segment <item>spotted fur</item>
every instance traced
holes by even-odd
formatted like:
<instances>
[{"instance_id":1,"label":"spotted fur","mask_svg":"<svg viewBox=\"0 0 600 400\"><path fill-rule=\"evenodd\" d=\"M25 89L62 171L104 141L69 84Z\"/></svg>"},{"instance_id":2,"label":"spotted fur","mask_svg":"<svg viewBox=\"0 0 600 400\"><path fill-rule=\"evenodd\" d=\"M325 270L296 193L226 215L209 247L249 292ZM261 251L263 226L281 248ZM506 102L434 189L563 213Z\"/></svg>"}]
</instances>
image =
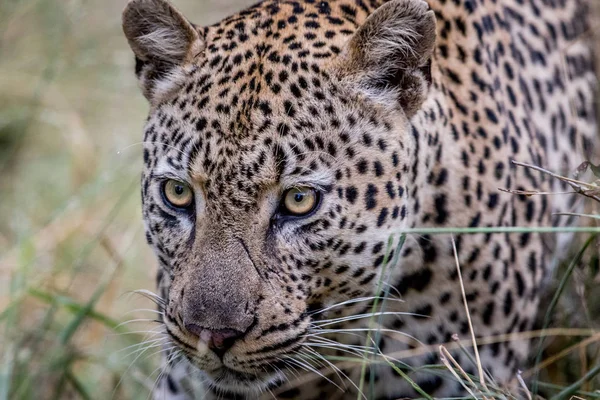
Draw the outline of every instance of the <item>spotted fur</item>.
<instances>
[{"instance_id":1,"label":"spotted fur","mask_svg":"<svg viewBox=\"0 0 600 400\"><path fill-rule=\"evenodd\" d=\"M562 191L566 189L544 175L511 165L510 160L532 163L568 175L583 160L592 156L595 134L593 58L585 38L587 6L583 0L427 0L323 0L267 0L206 28L192 24L165 0L131 0L123 15L124 31L136 56L136 73L151 108L144 132L143 211L148 240L160 262L157 280L165 332L179 351L170 351L154 397L176 399L210 396L253 399L259 396L302 399L355 398L361 369L350 366L324 379L309 371L299 378L294 370L321 367L306 357L316 351L330 355L326 339L349 345L364 345L369 318L358 318L372 309L372 298L388 291L391 297L377 320L384 333L379 344L380 351L391 355L448 342L454 333L466 339L469 331L449 235L408 235L402 247L400 231L407 228L546 226L574 223L551 213L576 209L578 198L567 196L519 196L498 192L498 188ZM454 235L476 336L487 337L530 329L539 306L539 296L554 260L555 238L534 233ZM485 344L480 348L482 364L499 383L508 384L527 358L527 341ZM375 383L366 394L369 398L387 399L416 396L415 390L387 364L374 364L367 373ZM322 193L319 208L304 218L279 216L280 197L287 188L309 185ZM172 178L189 184L196 196L190 213L168 207L160 193L163 180ZM423 372L410 375L424 390L436 396L461 395L462 387L449 376ZM226 351L211 351L194 326L210 332L242 332ZM436 353L423 352L401 360L409 366L439 363ZM325 319L358 316L328 327ZM455 354L467 371L474 371L464 355ZM323 334L324 328L364 330ZM348 348L334 347L333 354L348 356Z\"/></svg>"}]
</instances>

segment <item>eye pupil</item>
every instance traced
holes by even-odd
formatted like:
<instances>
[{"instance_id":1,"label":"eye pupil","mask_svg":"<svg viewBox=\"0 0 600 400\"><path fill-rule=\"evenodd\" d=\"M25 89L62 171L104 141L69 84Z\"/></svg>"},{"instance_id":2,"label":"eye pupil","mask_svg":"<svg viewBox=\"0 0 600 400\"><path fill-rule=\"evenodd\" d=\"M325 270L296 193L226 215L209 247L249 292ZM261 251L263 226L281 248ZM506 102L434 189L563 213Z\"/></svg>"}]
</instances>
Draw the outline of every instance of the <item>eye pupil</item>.
<instances>
[{"instance_id":1,"label":"eye pupil","mask_svg":"<svg viewBox=\"0 0 600 400\"><path fill-rule=\"evenodd\" d=\"M298 203L300 203L304 200L305 196L305 194L303 193L296 193L294 196L294 201Z\"/></svg>"},{"instance_id":2,"label":"eye pupil","mask_svg":"<svg viewBox=\"0 0 600 400\"><path fill-rule=\"evenodd\" d=\"M181 195L183 194L185 190L183 186L179 185L176 185L174 189L174 190L177 195Z\"/></svg>"}]
</instances>

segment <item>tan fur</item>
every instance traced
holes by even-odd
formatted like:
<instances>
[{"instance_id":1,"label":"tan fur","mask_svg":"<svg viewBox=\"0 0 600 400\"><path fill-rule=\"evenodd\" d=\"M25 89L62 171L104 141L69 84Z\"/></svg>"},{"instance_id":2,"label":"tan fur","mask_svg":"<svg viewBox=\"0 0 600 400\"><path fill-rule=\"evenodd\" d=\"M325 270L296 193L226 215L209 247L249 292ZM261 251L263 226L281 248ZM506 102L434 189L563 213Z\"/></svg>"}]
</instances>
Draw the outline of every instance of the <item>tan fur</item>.
<instances>
[{"instance_id":1,"label":"tan fur","mask_svg":"<svg viewBox=\"0 0 600 400\"><path fill-rule=\"evenodd\" d=\"M186 397L185 382L207 382L207 397L256 399L268 389L277 396L300 399L358 398L350 382L360 381L362 368L350 368L332 379L339 385L351 385L343 393L325 379L317 380L315 354L339 356L362 354L367 337L374 297L390 292L377 323L387 332L379 345L383 353L394 354L450 341L453 334L469 334L449 235L408 235L401 249L399 232L409 228L488 227L571 225L575 220L551 216L555 212L577 210L577 204L568 197L515 196L499 192L497 188L558 190L554 181L511 165L512 158L567 173L597 149L594 84L590 48L580 35L586 30L585 1L551 2L540 8L535 0L461 1L429 0L432 12L422 0L368 1L266 1L204 29L193 26L165 0L133 0L125 11L124 30L137 57L139 82L152 105L144 136L143 210L148 240L159 258L158 286L164 327L177 349L166 356L180 371L165 374L155 396ZM545 280L552 272L551 241L539 234L455 235L473 325L478 336L509 334L531 329ZM530 343L515 341L480 347L482 362L500 384L508 384L525 364ZM371 365L374 398L414 397L419 394L385 363ZM320 194L320 206L307 216L290 217L280 205L286 189L308 186ZM451 375L441 377L421 369L410 377L435 397L464 394ZM196 202L187 209L173 209L160 193L166 179L180 180L192 189ZM226 349L211 348L210 334L239 333ZM439 362L435 352L401 360L414 368ZM295 369L302 369L313 383L294 388ZM469 361L461 363L471 373Z\"/></svg>"}]
</instances>

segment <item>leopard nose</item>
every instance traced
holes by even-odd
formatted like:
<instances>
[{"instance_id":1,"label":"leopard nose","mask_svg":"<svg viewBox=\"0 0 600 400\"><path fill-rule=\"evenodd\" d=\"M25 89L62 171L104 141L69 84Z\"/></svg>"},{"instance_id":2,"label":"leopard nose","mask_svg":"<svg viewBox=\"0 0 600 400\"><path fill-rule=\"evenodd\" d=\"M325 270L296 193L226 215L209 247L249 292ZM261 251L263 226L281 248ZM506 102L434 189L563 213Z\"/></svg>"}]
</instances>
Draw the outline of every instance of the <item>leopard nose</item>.
<instances>
[{"instance_id":1,"label":"leopard nose","mask_svg":"<svg viewBox=\"0 0 600 400\"><path fill-rule=\"evenodd\" d=\"M196 324L190 323L185 325L186 330L192 334L195 335L203 342L214 352L221 358L228 349L231 348L235 341L241 337L245 333L231 329L219 329L213 330L204 328Z\"/></svg>"}]
</instances>

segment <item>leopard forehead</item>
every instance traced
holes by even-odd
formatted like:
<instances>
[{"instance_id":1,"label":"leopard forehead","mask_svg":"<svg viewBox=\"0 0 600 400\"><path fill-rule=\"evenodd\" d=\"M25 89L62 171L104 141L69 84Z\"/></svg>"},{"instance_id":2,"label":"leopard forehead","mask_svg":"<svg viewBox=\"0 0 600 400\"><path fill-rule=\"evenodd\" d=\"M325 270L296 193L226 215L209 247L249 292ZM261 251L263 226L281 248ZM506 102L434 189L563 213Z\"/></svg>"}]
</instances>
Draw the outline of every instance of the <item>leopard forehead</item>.
<instances>
[{"instance_id":1,"label":"leopard forehead","mask_svg":"<svg viewBox=\"0 0 600 400\"><path fill-rule=\"evenodd\" d=\"M154 84L150 78L149 86L165 86L155 89L159 92L178 92L171 100L183 109L191 104L193 114L202 113L208 114L226 136L239 136L267 129L262 118L252 116L260 109L264 117L276 114L295 116L297 106L308 100L303 107L313 114L320 101L332 95L326 92L330 74L322 66L341 52L344 45L364 18L364 13L357 15L356 9L339 3L330 3L265 2L224 20L218 24L201 29L201 48L185 66L169 72L173 77ZM346 18L333 17L331 13L342 12L331 7L344 9ZM140 60L138 64L138 73L142 75L147 62ZM286 134L288 128L283 127L279 133ZM198 121L200 127L207 121Z\"/></svg>"},{"instance_id":2,"label":"leopard forehead","mask_svg":"<svg viewBox=\"0 0 600 400\"><path fill-rule=\"evenodd\" d=\"M399 141L392 138L394 128L405 125L405 119L399 115L387 115L379 108L367 105L358 97L353 98L335 85L326 72L319 70L318 64L312 64L311 71L287 74L285 67L273 78L280 64L267 62L256 68L256 61L251 59L246 63L237 64L240 70L256 71L235 83L222 82L231 74L217 70L201 69L189 77L187 86L170 102L160 105L151 116L146 127L144 143L145 176L149 179L171 173L188 182L202 182L208 197L218 197L222 201L229 201L235 193L238 198L241 192L248 194L276 186L289 187L306 182L324 188L355 176L358 182L375 177L390 180L391 168L384 174L384 166L393 163L397 165L406 157L405 148Z\"/></svg>"},{"instance_id":3,"label":"leopard forehead","mask_svg":"<svg viewBox=\"0 0 600 400\"><path fill-rule=\"evenodd\" d=\"M149 176L169 171L188 180L207 182L220 181L218 195L227 198L223 188L241 185L246 192L279 184L290 186L297 182L310 181L323 186L330 185L341 176L340 159L364 164L372 151L370 165L380 157L398 164L399 153L395 152L391 132L399 125L407 124L403 116L372 104L341 85L333 67L344 46L364 21L374 5L359 7L341 2L290 2L267 1L226 19L215 25L200 29L204 49L187 64L171 74L167 82L150 83L169 95L152 110L146 129L144 157ZM147 63L138 59L138 75L143 76ZM355 158L357 146L361 147L361 157ZM243 179L245 184L239 184L236 179ZM148 73L147 81L154 77Z\"/></svg>"}]
</instances>

